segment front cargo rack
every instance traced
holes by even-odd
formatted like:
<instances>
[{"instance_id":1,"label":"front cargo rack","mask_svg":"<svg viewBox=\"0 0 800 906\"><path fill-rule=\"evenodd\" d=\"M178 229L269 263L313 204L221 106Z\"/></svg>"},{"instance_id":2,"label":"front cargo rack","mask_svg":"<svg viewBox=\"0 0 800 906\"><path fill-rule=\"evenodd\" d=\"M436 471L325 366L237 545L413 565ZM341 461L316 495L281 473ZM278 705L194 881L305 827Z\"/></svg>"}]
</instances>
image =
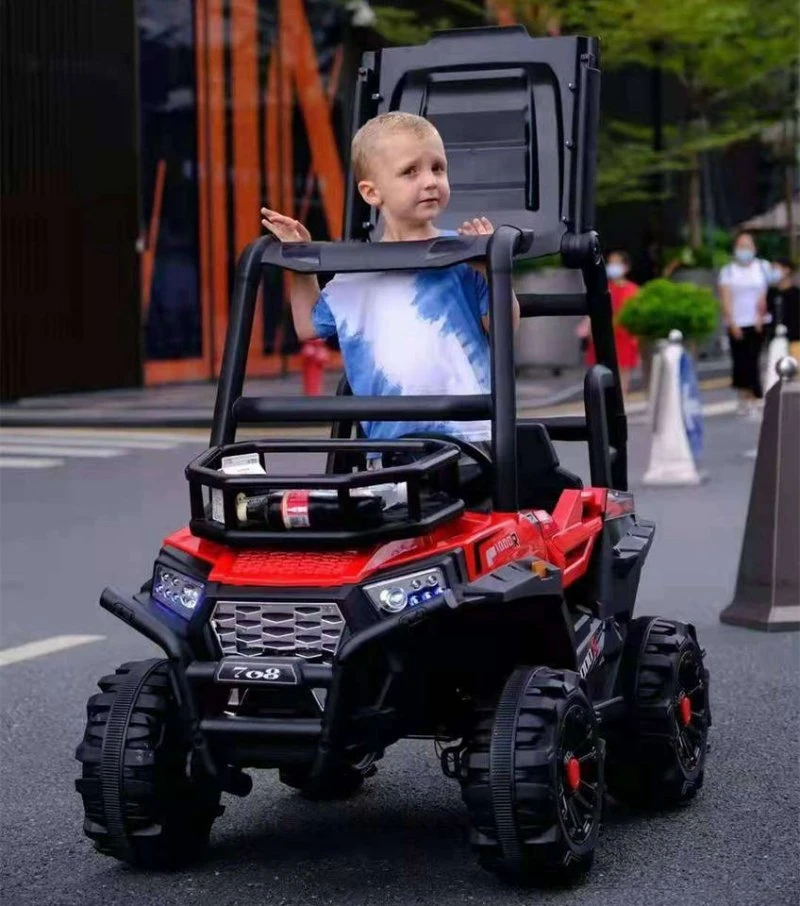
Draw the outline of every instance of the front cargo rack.
<instances>
[{"instance_id":1,"label":"front cargo rack","mask_svg":"<svg viewBox=\"0 0 800 906\"><path fill-rule=\"evenodd\" d=\"M436 439L375 441L330 439L312 440L265 440L255 439L208 449L190 463L184 471L190 486L191 521L189 527L193 535L236 548L289 547L348 547L423 535L461 514L466 507L460 493L458 461L462 454L456 445ZM329 492L331 503L336 502L341 518L341 528L335 525L322 530L309 527L275 530L262 521L242 520L237 513L237 499L293 490ZM336 453L395 455L414 457L409 462L384 468L340 474L308 475L269 475L268 455L287 454ZM354 529L351 524L359 498L350 492L391 484L406 484L407 500L383 511L378 524ZM227 474L221 470L223 457L255 455L267 474Z\"/></svg>"}]
</instances>

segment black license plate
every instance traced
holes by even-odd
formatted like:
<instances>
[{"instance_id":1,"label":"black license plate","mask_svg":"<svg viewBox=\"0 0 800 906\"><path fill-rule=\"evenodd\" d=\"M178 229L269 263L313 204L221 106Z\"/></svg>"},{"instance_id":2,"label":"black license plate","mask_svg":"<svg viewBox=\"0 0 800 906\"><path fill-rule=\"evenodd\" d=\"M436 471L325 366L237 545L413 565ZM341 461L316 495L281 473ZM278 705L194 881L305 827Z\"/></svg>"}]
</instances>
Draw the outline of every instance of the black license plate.
<instances>
[{"instance_id":1,"label":"black license plate","mask_svg":"<svg viewBox=\"0 0 800 906\"><path fill-rule=\"evenodd\" d=\"M260 659L256 661L246 661L238 659L224 659L219 665L215 679L220 682L247 684L290 685L298 685L298 678L295 666L291 663Z\"/></svg>"}]
</instances>

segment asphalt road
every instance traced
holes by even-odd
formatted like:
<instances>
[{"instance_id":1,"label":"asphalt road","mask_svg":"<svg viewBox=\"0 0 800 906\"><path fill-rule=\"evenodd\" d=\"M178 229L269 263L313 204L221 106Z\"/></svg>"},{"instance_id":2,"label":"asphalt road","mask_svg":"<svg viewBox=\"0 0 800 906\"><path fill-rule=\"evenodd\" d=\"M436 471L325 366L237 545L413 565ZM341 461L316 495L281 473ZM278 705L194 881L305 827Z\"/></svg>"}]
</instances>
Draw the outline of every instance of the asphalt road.
<instances>
[{"instance_id":1,"label":"asphalt road","mask_svg":"<svg viewBox=\"0 0 800 906\"><path fill-rule=\"evenodd\" d=\"M366 904L581 904L585 906L717 906L795 906L800 900L798 847L800 706L798 634L770 635L720 625L718 615L732 594L749 493L757 426L723 417L707 421L709 483L698 489L637 489L647 461L647 438L643 427L633 427L630 474L642 515L657 520L658 534L644 574L637 611L695 621L712 673L712 746L703 793L688 808L658 817L610 809L589 880L571 891L517 891L479 869L466 844L466 822L457 784L442 777L430 743L406 742L391 749L363 793L347 803L311 804L281 786L272 773L257 774L254 793L243 801L226 796L227 811L214 827L210 859L184 874L143 874L94 853L81 831L82 809L73 785L78 768L73 751L82 734L85 702L97 679L123 661L153 655L150 644L97 607L98 594L107 583L132 592L148 576L162 536L186 522L189 498L182 468L203 440L166 449L139 449L109 458L71 458L56 468L2 470L0 474L2 585L2 650L62 634L94 634L105 639L0 667L0 743L2 750L0 836L0 897L3 903L68 906L232 904ZM573 447L562 454L563 464L580 471L586 459Z\"/></svg>"}]
</instances>

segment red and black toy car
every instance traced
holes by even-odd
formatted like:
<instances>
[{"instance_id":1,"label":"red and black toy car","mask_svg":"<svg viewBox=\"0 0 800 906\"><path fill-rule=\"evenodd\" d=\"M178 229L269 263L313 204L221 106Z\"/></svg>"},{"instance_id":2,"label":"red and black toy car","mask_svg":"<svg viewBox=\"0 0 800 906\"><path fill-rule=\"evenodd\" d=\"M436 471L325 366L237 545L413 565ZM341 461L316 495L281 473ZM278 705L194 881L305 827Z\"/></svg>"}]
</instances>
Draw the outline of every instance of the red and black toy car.
<instances>
[{"instance_id":1,"label":"red and black toy car","mask_svg":"<svg viewBox=\"0 0 800 906\"><path fill-rule=\"evenodd\" d=\"M389 745L405 736L439 741L443 771L461 784L474 847L483 866L520 882L585 872L594 856L604 796L665 805L688 799L702 786L710 714L707 671L692 626L633 614L637 585L655 526L639 518L626 479L626 424L613 344L611 310L598 238L592 227L599 75L596 40L577 37L532 39L520 28L443 33L422 46L366 55L359 73L354 126L387 109L415 110L435 121L449 153L453 194L448 215L456 223L477 209L501 225L491 237L444 237L423 242L364 243L375 224L349 192L345 243L279 243L267 237L251 244L240 257L210 449L187 467L192 515L190 526L164 540L151 580L130 599L106 588L100 604L159 645L167 658L122 665L89 701L86 734L78 749L86 833L102 852L144 868L180 864L202 852L225 791L246 796L252 783L243 768L277 768L282 781L312 797L343 797L358 789ZM485 259L491 298L492 393L485 396L355 398L344 384L335 398L282 400L242 397L256 294L265 266L310 272L420 269ZM516 259L554 254L582 272L587 292L573 296L520 296L523 316L589 313L599 362L585 375L586 416L521 420L516 416L510 276ZM492 456L451 437L429 435L379 443L358 437L361 419L492 420ZM238 426L290 422L334 422L330 440L235 440ZM591 486L559 465L552 440L588 442ZM278 453L328 455L324 475L275 475L270 465ZM392 507L368 505L387 483L405 490ZM223 472L228 457L246 457L260 474ZM364 457L377 451L397 464L367 471ZM312 520L309 501L325 516Z\"/></svg>"}]
</instances>

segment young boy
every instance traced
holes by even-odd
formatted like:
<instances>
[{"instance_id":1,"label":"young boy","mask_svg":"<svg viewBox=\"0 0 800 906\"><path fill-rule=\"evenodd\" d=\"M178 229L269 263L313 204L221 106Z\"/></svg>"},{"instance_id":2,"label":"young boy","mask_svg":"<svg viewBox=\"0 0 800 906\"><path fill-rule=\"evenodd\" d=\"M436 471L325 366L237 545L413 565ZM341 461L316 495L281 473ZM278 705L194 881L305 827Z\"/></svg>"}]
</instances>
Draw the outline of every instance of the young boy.
<instances>
[{"instance_id":1,"label":"young boy","mask_svg":"<svg viewBox=\"0 0 800 906\"><path fill-rule=\"evenodd\" d=\"M300 341L338 334L345 370L354 395L431 395L488 394L490 387L488 291L483 263L412 272L343 273L335 276L321 292L315 275L293 274L291 304L295 329ZM360 127L352 142L353 170L360 194L368 204L377 208L384 226L382 241L426 240L441 235L433 223L450 201L445 150L439 133L427 119L408 113L394 112L377 116ZM446 433L478 444L490 441L490 422L365 422L364 429L370 439L387 439L420 432ZM302 223L262 207L262 225L283 242L312 240ZM483 217L464 222L458 232L467 235L492 234L494 226ZM519 305L514 297L514 327L519 323Z\"/></svg>"}]
</instances>

